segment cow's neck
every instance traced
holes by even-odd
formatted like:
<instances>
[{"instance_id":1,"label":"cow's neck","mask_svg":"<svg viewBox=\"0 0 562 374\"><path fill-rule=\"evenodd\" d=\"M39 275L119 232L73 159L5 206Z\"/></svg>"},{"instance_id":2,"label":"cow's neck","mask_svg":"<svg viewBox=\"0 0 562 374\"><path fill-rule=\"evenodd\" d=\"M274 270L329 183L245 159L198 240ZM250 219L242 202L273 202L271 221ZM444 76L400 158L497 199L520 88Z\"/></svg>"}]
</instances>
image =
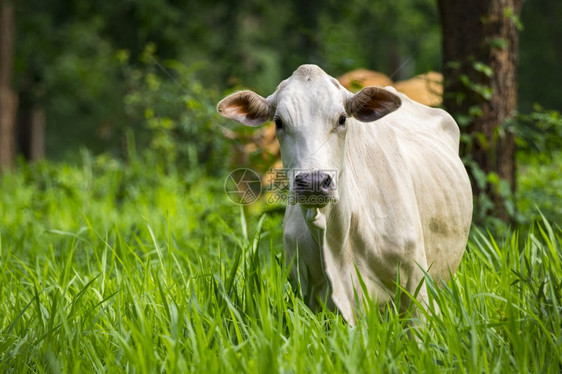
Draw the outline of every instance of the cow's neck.
<instances>
[{"instance_id":1,"label":"cow's neck","mask_svg":"<svg viewBox=\"0 0 562 374\"><path fill-rule=\"evenodd\" d=\"M302 208L306 222L316 242L321 246L339 247L344 246L348 236L352 216L350 208L352 207L344 191L342 191L339 196L340 198L337 203L328 204L325 208L314 208L308 209ZM338 186L345 188L345 182Z\"/></svg>"},{"instance_id":2,"label":"cow's neck","mask_svg":"<svg viewBox=\"0 0 562 374\"><path fill-rule=\"evenodd\" d=\"M326 217L324 209L315 208L305 209L303 207L303 212L305 219L307 223L311 229L320 230L326 230Z\"/></svg>"}]
</instances>

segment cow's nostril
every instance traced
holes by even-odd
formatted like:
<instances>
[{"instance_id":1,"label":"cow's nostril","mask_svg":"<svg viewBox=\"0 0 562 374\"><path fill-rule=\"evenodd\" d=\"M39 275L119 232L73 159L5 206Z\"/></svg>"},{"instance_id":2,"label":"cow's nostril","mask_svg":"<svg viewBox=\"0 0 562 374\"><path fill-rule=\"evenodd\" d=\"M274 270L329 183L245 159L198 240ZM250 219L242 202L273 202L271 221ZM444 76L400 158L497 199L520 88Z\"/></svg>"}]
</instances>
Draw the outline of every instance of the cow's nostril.
<instances>
[{"instance_id":1,"label":"cow's nostril","mask_svg":"<svg viewBox=\"0 0 562 374\"><path fill-rule=\"evenodd\" d=\"M311 172L303 172L295 176L294 183L295 192L303 194L320 195L325 195L330 193L330 191L333 187L334 181L332 176L324 172L320 171L315 171Z\"/></svg>"},{"instance_id":2,"label":"cow's nostril","mask_svg":"<svg viewBox=\"0 0 562 374\"><path fill-rule=\"evenodd\" d=\"M300 174L295 177L295 186L301 188L307 188L309 185L309 183L303 174Z\"/></svg>"},{"instance_id":3,"label":"cow's nostril","mask_svg":"<svg viewBox=\"0 0 562 374\"><path fill-rule=\"evenodd\" d=\"M331 187L332 181L332 177L330 175L326 175L324 179L321 184L321 188L323 189L327 189Z\"/></svg>"}]
</instances>

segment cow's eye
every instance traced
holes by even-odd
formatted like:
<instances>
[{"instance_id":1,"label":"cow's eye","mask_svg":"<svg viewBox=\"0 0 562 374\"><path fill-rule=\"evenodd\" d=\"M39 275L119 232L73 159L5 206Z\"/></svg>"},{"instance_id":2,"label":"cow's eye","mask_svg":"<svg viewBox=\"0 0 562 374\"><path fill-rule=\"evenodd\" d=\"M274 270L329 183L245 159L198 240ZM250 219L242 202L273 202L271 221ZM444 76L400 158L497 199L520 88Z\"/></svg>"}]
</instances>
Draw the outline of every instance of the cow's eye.
<instances>
[{"instance_id":1,"label":"cow's eye","mask_svg":"<svg viewBox=\"0 0 562 374\"><path fill-rule=\"evenodd\" d=\"M347 118L345 114L340 116L338 121L338 125L341 126L345 125L346 120Z\"/></svg>"},{"instance_id":2,"label":"cow's eye","mask_svg":"<svg viewBox=\"0 0 562 374\"><path fill-rule=\"evenodd\" d=\"M281 119L279 118L275 118L274 120L276 128L276 130L280 130L283 129L283 123Z\"/></svg>"}]
</instances>

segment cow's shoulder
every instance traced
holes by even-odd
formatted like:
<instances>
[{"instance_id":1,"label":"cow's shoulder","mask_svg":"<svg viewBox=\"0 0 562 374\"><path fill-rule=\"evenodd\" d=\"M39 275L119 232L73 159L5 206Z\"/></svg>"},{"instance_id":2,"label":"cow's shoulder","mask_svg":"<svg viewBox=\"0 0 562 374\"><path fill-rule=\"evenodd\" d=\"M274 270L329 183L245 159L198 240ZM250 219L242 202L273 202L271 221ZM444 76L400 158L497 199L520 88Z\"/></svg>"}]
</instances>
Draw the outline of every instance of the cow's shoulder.
<instances>
[{"instance_id":1,"label":"cow's shoulder","mask_svg":"<svg viewBox=\"0 0 562 374\"><path fill-rule=\"evenodd\" d=\"M414 140L422 146L429 146L428 142L438 146L444 144L453 152L458 153L460 138L460 130L458 125L451 115L443 109L430 107L419 103L409 98L403 93L395 92L400 98L402 102L400 109L388 116L387 120L392 122L391 125L402 132L407 138L410 133L415 137Z\"/></svg>"}]
</instances>

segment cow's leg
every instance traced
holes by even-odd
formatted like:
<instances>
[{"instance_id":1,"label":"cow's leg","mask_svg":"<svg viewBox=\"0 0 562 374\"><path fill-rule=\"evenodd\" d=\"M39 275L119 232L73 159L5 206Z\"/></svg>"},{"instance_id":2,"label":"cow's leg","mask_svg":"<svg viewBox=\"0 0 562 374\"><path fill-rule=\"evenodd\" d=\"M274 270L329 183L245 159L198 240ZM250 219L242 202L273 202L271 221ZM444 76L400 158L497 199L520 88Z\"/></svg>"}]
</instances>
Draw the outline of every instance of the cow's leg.
<instances>
[{"instance_id":1,"label":"cow's leg","mask_svg":"<svg viewBox=\"0 0 562 374\"><path fill-rule=\"evenodd\" d=\"M412 302L410 294L415 297L420 306L426 310L430 310L430 304L426 282L425 273L429 270L425 256L425 252L422 247L416 259L408 264L408 271L409 275L406 282L403 286L408 291L409 295L403 293L401 296L401 305L402 311L405 311ZM425 321L425 313L416 309L412 315L422 321ZM437 313L439 309L435 302L433 304L433 308ZM417 290L417 295L415 294Z\"/></svg>"},{"instance_id":2,"label":"cow's leg","mask_svg":"<svg viewBox=\"0 0 562 374\"><path fill-rule=\"evenodd\" d=\"M293 206L289 205L286 210L284 221L284 227L283 242L287 265L291 266L291 278L300 283L301 290L307 304L314 312L321 307L322 303L326 303L328 307L332 307L332 303L329 295L329 283L324 273L320 247L307 226L301 210L298 206Z\"/></svg>"}]
</instances>

